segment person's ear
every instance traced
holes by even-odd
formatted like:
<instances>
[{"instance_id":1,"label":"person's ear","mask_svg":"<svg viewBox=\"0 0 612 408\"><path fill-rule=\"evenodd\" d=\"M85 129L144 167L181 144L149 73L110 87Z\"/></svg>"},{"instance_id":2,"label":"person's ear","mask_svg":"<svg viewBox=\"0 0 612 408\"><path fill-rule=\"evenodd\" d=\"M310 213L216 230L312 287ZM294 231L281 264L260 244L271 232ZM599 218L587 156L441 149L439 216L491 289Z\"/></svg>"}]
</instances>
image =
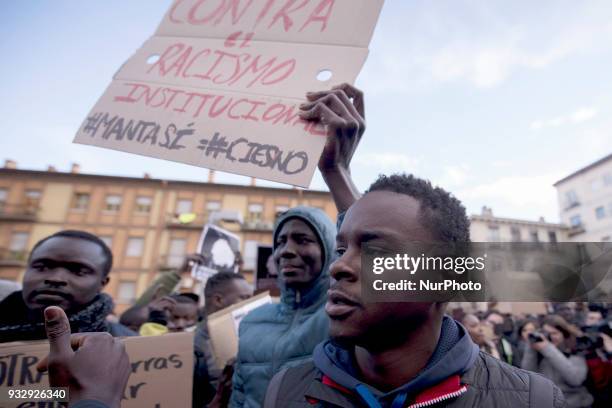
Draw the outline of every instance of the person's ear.
<instances>
[{"instance_id":1,"label":"person's ear","mask_svg":"<svg viewBox=\"0 0 612 408\"><path fill-rule=\"evenodd\" d=\"M110 279L111 278L107 275L105 275L101 281L102 288L103 287L104 287L109 283Z\"/></svg>"},{"instance_id":2,"label":"person's ear","mask_svg":"<svg viewBox=\"0 0 612 408\"><path fill-rule=\"evenodd\" d=\"M217 308L221 308L224 306L223 301L223 297L221 294L217 293L213 295L213 303Z\"/></svg>"}]
</instances>

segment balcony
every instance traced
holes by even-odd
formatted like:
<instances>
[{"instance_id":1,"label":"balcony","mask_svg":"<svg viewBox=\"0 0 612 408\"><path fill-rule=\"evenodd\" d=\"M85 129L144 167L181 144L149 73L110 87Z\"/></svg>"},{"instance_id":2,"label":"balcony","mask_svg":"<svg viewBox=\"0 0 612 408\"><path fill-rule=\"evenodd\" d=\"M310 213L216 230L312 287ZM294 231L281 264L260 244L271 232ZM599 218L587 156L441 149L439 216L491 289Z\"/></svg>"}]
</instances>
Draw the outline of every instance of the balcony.
<instances>
[{"instance_id":1,"label":"balcony","mask_svg":"<svg viewBox=\"0 0 612 408\"><path fill-rule=\"evenodd\" d=\"M24 250L12 250L8 248L0 248L0 266L14 266L23 267L26 265L28 256L28 251Z\"/></svg>"},{"instance_id":2,"label":"balcony","mask_svg":"<svg viewBox=\"0 0 612 408\"><path fill-rule=\"evenodd\" d=\"M272 221L268 221L257 219L246 219L242 224L242 231L246 231L271 232L273 229L274 224Z\"/></svg>"},{"instance_id":3,"label":"balcony","mask_svg":"<svg viewBox=\"0 0 612 408\"><path fill-rule=\"evenodd\" d=\"M24 204L18 205L12 204L0 203L0 220L7 221L22 221L33 222L37 220L37 216L40 209L37 204Z\"/></svg>"},{"instance_id":4,"label":"balcony","mask_svg":"<svg viewBox=\"0 0 612 408\"><path fill-rule=\"evenodd\" d=\"M571 237L584 233L586 231L585 228L584 224L581 223L581 224L572 225L569 230L568 232L568 236Z\"/></svg>"}]
</instances>

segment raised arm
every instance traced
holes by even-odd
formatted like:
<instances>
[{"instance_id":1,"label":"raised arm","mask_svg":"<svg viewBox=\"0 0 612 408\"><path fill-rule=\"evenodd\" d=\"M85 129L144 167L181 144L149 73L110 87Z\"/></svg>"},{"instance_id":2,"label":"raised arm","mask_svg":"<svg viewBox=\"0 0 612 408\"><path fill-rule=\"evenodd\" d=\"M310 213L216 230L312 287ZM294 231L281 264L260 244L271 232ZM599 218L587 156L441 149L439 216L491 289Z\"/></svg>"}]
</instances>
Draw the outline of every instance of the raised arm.
<instances>
[{"instance_id":1,"label":"raised arm","mask_svg":"<svg viewBox=\"0 0 612 408\"><path fill-rule=\"evenodd\" d=\"M300 106L300 116L305 120L317 122L325 126L327 130L327 140L319 162L318 166L331 193L339 213L346 211L361 195L351 178L349 164L365 130L364 98L362 92L349 84L342 84L328 91L316 92L306 94L308 101Z\"/></svg>"}]
</instances>

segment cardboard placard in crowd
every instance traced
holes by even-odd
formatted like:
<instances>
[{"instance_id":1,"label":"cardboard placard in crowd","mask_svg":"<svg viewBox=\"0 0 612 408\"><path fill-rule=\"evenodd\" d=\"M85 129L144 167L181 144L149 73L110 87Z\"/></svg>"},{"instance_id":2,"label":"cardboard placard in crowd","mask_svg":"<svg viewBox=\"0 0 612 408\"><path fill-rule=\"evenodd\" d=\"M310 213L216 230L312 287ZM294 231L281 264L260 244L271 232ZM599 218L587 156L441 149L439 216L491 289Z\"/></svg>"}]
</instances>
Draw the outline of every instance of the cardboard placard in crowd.
<instances>
[{"instance_id":1,"label":"cardboard placard in crowd","mask_svg":"<svg viewBox=\"0 0 612 408\"><path fill-rule=\"evenodd\" d=\"M238 351L238 330L240 322L249 312L262 305L272 303L272 299L268 292L264 292L209 315L207 320L208 328L216 364L219 369L223 369L227 362L236 356Z\"/></svg>"},{"instance_id":2,"label":"cardboard placard in crowd","mask_svg":"<svg viewBox=\"0 0 612 408\"><path fill-rule=\"evenodd\" d=\"M160 408L191 407L194 359L193 348L193 333L177 333L146 337L127 337L122 340L125 344L132 368L132 372L122 400L122 408ZM49 353L49 345L46 341L0 343L0 395L8 396L8 388L18 389L41 389L48 386L48 377L46 373L37 373L36 364ZM0 400L0 407L9 408L24 406L43 406L41 405L23 405L26 401L10 401L5 398ZM45 407L63 406L57 403Z\"/></svg>"},{"instance_id":3,"label":"cardboard placard in crowd","mask_svg":"<svg viewBox=\"0 0 612 408\"><path fill-rule=\"evenodd\" d=\"M202 1L196 0L176 0L166 14L155 34L120 67L112 82L87 116L73 142L96 146L306 187L309 185L325 142L324 128L299 120L298 111L307 91L325 90L344 82L354 82L368 54L368 46L384 0L231 0Z\"/></svg>"},{"instance_id":4,"label":"cardboard placard in crowd","mask_svg":"<svg viewBox=\"0 0 612 408\"><path fill-rule=\"evenodd\" d=\"M238 272L239 265L235 262L240 250L240 237L224 229L212 224L206 224L203 229L198 245L198 253L204 256L207 262L194 265L192 269L192 277L200 281L204 282L211 276L219 272Z\"/></svg>"}]
</instances>

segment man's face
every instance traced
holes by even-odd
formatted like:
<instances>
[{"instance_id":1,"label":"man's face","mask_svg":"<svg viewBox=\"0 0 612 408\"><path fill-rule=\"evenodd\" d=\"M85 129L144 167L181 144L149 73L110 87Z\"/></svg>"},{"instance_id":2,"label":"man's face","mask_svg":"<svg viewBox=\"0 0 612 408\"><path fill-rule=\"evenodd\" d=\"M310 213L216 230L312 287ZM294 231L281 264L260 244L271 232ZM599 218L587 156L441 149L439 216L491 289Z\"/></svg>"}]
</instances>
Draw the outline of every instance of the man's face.
<instances>
[{"instance_id":1,"label":"man's face","mask_svg":"<svg viewBox=\"0 0 612 408\"><path fill-rule=\"evenodd\" d=\"M323 253L317 237L312 229L303 221L299 219L290 219L283 224L277 237L276 248L273 255L278 268L279 273L288 287L308 284L314 280L321 272L323 264Z\"/></svg>"},{"instance_id":2,"label":"man's face","mask_svg":"<svg viewBox=\"0 0 612 408\"><path fill-rule=\"evenodd\" d=\"M50 305L56 305L68 312L75 312L92 301L95 297L108 282L109 278L104 273L104 253L98 244L82 239L69 237L55 237L48 240L38 247L32 254L23 280L23 298L28 308L32 310L41 310Z\"/></svg>"},{"instance_id":3,"label":"man's face","mask_svg":"<svg viewBox=\"0 0 612 408\"><path fill-rule=\"evenodd\" d=\"M588 326L595 326L599 324L603 319L601 312L597 311L589 311L587 314L585 321L585 325Z\"/></svg>"},{"instance_id":4,"label":"man's face","mask_svg":"<svg viewBox=\"0 0 612 408\"><path fill-rule=\"evenodd\" d=\"M177 302L167 313L167 327L170 332L183 332L188 328L195 325L198 319L198 305L194 302Z\"/></svg>"},{"instance_id":5,"label":"man's face","mask_svg":"<svg viewBox=\"0 0 612 408\"><path fill-rule=\"evenodd\" d=\"M570 303L567 303L562 305L557 309L557 313L562 317L569 323L572 323L575 315L574 305Z\"/></svg>"},{"instance_id":6,"label":"man's face","mask_svg":"<svg viewBox=\"0 0 612 408\"><path fill-rule=\"evenodd\" d=\"M361 296L361 273L373 273L361 270L361 259L362 245L367 243L369 248L386 253L403 253L406 242L435 242L433 234L421 224L419 212L420 205L418 201L407 195L384 191L376 191L367 194L355 203L348 211L337 237L337 250L340 258L331 265L330 272L332 278L326 306L326 311L330 318L330 335L337 340L370 348L380 346L385 340L390 341L399 340L400 333L407 333L432 317L439 310L434 303L400 302L378 303L365 303Z\"/></svg>"},{"instance_id":7,"label":"man's face","mask_svg":"<svg viewBox=\"0 0 612 408\"><path fill-rule=\"evenodd\" d=\"M468 315L463 319L463 323L467 330L470 336L475 343L480 346L485 344L485 332L483 327L481 323L478 318L473 315Z\"/></svg>"}]
</instances>

